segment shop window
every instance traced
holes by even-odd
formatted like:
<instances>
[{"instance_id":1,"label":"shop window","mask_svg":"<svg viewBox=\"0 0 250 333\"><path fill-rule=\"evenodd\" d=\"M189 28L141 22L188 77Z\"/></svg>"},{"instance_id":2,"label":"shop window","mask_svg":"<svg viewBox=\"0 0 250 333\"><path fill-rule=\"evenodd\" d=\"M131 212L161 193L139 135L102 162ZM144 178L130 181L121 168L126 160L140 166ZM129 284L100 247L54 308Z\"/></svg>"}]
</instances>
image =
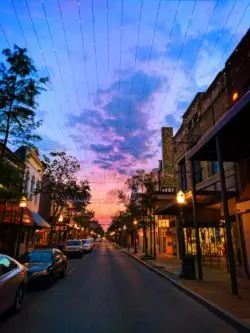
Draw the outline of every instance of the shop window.
<instances>
[{"instance_id":1,"label":"shop window","mask_svg":"<svg viewBox=\"0 0 250 333\"><path fill-rule=\"evenodd\" d=\"M211 164L211 175L214 175L219 173L219 168L218 161L212 161Z\"/></svg>"},{"instance_id":2,"label":"shop window","mask_svg":"<svg viewBox=\"0 0 250 333\"><path fill-rule=\"evenodd\" d=\"M187 189L187 183L186 172L186 168L185 161L181 161L183 162L180 162L179 167L180 167L180 171L181 187L182 191L188 190Z\"/></svg>"}]
</instances>

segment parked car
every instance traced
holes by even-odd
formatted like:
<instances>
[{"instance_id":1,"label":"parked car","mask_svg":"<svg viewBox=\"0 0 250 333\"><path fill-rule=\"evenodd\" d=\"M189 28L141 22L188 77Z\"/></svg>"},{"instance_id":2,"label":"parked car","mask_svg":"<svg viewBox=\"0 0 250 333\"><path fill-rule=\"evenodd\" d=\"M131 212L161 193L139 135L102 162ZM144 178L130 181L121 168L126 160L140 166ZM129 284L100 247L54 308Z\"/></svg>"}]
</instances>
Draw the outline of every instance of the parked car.
<instances>
[{"instance_id":1,"label":"parked car","mask_svg":"<svg viewBox=\"0 0 250 333\"><path fill-rule=\"evenodd\" d=\"M65 276L67 269L67 257L58 249L52 248L54 249L37 249L30 252L26 252L19 260L27 267L28 271L28 277L29 283L42 284L46 284L48 287L52 285L56 278Z\"/></svg>"},{"instance_id":2,"label":"parked car","mask_svg":"<svg viewBox=\"0 0 250 333\"><path fill-rule=\"evenodd\" d=\"M82 241L77 239L75 240L69 240L67 241L64 249L64 253L68 256L76 255L82 257L84 252Z\"/></svg>"},{"instance_id":3,"label":"parked car","mask_svg":"<svg viewBox=\"0 0 250 333\"><path fill-rule=\"evenodd\" d=\"M4 254L0 254L0 314L3 314L6 310L12 309L16 313L20 311L22 307L23 299L26 290L27 280L27 270L24 266L14 259Z\"/></svg>"},{"instance_id":4,"label":"parked car","mask_svg":"<svg viewBox=\"0 0 250 333\"><path fill-rule=\"evenodd\" d=\"M92 243L91 239L83 239L82 241L84 252L87 252L88 253L92 251L93 247L93 241Z\"/></svg>"}]
</instances>

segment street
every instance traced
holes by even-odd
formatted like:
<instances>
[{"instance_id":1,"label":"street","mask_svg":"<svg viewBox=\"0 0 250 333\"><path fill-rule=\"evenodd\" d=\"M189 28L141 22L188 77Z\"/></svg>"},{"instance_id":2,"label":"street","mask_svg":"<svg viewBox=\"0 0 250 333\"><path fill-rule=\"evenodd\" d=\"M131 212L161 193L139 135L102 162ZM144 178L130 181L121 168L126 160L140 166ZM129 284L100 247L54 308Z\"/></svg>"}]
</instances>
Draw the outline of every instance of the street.
<instances>
[{"instance_id":1,"label":"street","mask_svg":"<svg viewBox=\"0 0 250 333\"><path fill-rule=\"evenodd\" d=\"M0 323L0 331L12 333L73 333L77 332L108 333L140 333L166 332L170 333L183 332L195 332L200 333L211 332L215 333L220 332L232 333L237 332L200 305L172 286L155 274L112 246L110 243L103 242L97 245L92 253L81 259L72 259L69 264L68 274L65 279L57 281L51 289L29 292L26 297L21 313L15 316L4 316Z\"/></svg>"}]
</instances>

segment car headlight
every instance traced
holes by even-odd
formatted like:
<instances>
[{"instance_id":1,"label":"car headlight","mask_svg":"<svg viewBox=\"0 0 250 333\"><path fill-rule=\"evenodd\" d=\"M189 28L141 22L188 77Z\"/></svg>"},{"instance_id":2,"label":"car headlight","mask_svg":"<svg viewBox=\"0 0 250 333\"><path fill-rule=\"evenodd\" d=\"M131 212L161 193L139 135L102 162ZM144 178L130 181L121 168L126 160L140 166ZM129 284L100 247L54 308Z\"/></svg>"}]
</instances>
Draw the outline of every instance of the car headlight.
<instances>
[{"instance_id":1,"label":"car headlight","mask_svg":"<svg viewBox=\"0 0 250 333\"><path fill-rule=\"evenodd\" d=\"M33 276L47 275L48 273L48 271L46 270L40 270L42 271L33 272L32 275Z\"/></svg>"}]
</instances>

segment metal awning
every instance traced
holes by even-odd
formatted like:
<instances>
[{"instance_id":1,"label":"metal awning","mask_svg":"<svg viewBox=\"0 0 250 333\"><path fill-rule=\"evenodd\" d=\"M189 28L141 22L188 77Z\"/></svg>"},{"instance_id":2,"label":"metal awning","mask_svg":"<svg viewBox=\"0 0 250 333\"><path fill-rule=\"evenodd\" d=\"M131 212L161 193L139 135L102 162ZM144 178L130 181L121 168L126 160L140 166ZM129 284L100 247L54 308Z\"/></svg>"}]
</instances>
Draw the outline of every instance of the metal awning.
<instances>
[{"instance_id":1,"label":"metal awning","mask_svg":"<svg viewBox=\"0 0 250 333\"><path fill-rule=\"evenodd\" d=\"M50 228L50 226L38 213L32 212L32 216L35 223L38 227L43 228Z\"/></svg>"},{"instance_id":2,"label":"metal awning","mask_svg":"<svg viewBox=\"0 0 250 333\"><path fill-rule=\"evenodd\" d=\"M220 140L223 161L228 162L235 162L250 156L249 134L250 112L250 90L223 116L220 119L213 128L209 131L204 136L187 154L188 159L206 161L217 161L216 146L216 136L219 136Z\"/></svg>"}]
</instances>

